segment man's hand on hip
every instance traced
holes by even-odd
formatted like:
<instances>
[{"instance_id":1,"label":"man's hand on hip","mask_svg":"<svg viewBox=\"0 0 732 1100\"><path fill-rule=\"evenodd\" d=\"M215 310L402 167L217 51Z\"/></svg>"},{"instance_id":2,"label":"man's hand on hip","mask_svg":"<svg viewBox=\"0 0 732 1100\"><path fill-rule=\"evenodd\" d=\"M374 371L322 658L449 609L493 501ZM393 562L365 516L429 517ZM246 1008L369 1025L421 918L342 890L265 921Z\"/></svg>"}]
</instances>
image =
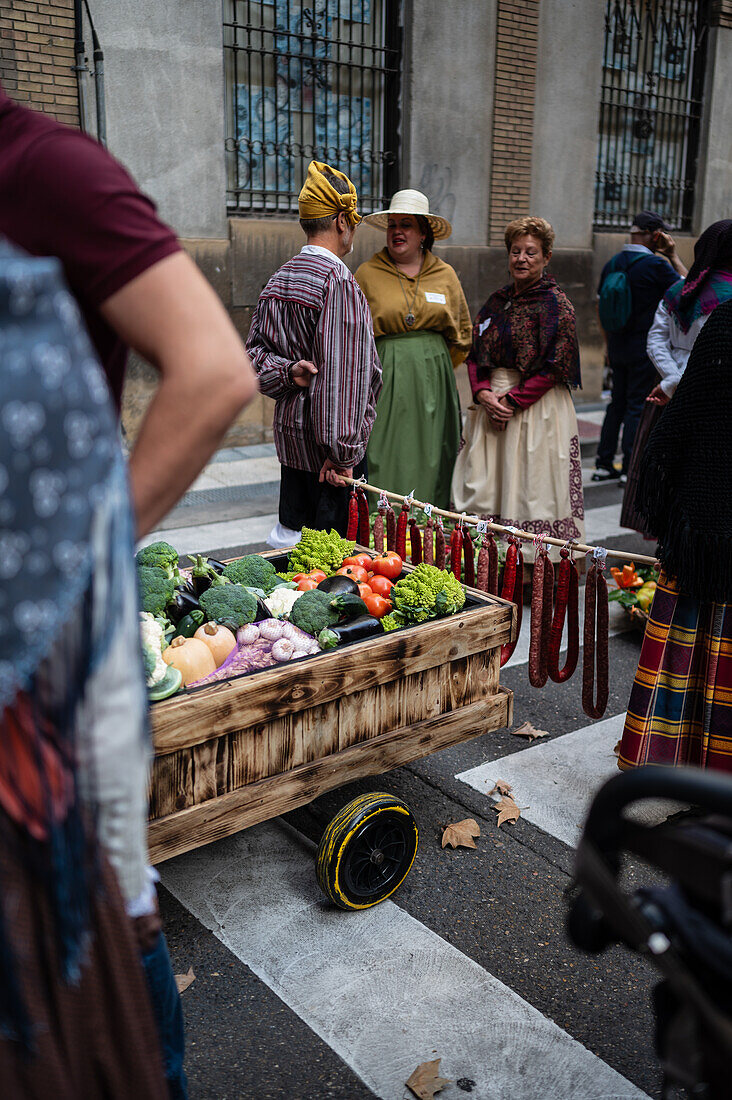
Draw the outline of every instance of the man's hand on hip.
<instances>
[{"instance_id":1,"label":"man's hand on hip","mask_svg":"<svg viewBox=\"0 0 732 1100\"><path fill-rule=\"evenodd\" d=\"M345 468L336 466L330 459L326 459L319 473L319 482L327 481L330 484L336 487L343 487L347 484L342 477L353 477L353 467Z\"/></svg>"},{"instance_id":2,"label":"man's hand on hip","mask_svg":"<svg viewBox=\"0 0 732 1100\"><path fill-rule=\"evenodd\" d=\"M291 379L294 384L303 388L307 388L310 384L314 375L318 373L317 368L313 362L304 360L300 360L293 365L291 369Z\"/></svg>"}]
</instances>

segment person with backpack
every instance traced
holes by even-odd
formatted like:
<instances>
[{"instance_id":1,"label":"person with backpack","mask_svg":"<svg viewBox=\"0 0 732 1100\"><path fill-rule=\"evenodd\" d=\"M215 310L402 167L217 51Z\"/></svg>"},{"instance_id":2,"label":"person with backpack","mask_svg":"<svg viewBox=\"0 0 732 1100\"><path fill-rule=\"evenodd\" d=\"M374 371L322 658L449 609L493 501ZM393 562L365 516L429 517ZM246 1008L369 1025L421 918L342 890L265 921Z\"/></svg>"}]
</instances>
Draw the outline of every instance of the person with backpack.
<instances>
[{"instance_id":1,"label":"person with backpack","mask_svg":"<svg viewBox=\"0 0 732 1100\"><path fill-rule=\"evenodd\" d=\"M592 480L602 482L614 479L625 485L636 431L645 400L657 382L655 369L646 352L647 337L659 302L669 287L688 273L676 251L675 243L660 215L654 212L644 211L636 215L630 231L630 242L603 267L598 290L598 310L607 345L607 359L612 378L612 396L604 418ZM621 426L623 461L620 474L613 465Z\"/></svg>"}]
</instances>

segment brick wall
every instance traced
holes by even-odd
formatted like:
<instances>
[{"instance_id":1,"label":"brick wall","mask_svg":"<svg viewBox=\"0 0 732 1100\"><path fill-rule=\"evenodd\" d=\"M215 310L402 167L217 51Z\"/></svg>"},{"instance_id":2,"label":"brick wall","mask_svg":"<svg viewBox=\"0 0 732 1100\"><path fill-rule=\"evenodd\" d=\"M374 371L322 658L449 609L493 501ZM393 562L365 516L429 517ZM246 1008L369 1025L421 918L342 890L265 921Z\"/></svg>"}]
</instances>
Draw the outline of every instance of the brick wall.
<instances>
[{"instance_id":1,"label":"brick wall","mask_svg":"<svg viewBox=\"0 0 732 1100\"><path fill-rule=\"evenodd\" d=\"M0 0L0 78L5 89L13 99L49 115L66 124L79 126L79 117L76 76L74 72L74 0Z\"/></svg>"},{"instance_id":2,"label":"brick wall","mask_svg":"<svg viewBox=\"0 0 732 1100\"><path fill-rule=\"evenodd\" d=\"M539 0L499 0L498 7L496 45L496 68L489 227L490 244L502 244L504 228L512 219L530 212L531 170L538 36Z\"/></svg>"},{"instance_id":3,"label":"brick wall","mask_svg":"<svg viewBox=\"0 0 732 1100\"><path fill-rule=\"evenodd\" d=\"M727 28L732 28L732 0L713 0L711 10L711 21L713 25L718 25Z\"/></svg>"}]
</instances>

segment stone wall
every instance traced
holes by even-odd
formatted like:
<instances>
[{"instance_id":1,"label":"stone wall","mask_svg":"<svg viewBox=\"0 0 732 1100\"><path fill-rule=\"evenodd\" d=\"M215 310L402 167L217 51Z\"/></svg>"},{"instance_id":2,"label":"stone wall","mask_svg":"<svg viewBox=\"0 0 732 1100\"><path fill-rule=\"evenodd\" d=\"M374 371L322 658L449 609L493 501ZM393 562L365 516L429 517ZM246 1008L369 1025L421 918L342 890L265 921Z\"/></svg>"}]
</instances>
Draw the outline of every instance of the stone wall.
<instances>
[{"instance_id":1,"label":"stone wall","mask_svg":"<svg viewBox=\"0 0 732 1100\"><path fill-rule=\"evenodd\" d=\"M68 125L79 126L77 83L74 71L74 0L0 0L0 78L6 91L15 101L42 111Z\"/></svg>"}]
</instances>

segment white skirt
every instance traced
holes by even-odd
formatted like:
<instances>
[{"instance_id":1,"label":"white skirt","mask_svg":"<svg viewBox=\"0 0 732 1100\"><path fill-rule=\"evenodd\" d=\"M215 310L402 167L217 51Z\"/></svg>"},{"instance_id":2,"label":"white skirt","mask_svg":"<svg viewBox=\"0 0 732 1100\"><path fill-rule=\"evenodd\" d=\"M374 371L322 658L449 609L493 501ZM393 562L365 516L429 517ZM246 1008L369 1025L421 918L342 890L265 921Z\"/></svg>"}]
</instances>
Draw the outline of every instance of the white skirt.
<instances>
[{"instance_id":1,"label":"white skirt","mask_svg":"<svg viewBox=\"0 0 732 1100\"><path fill-rule=\"evenodd\" d=\"M503 432L494 429L483 406L474 404L468 408L463 429L464 444L458 456L453 475L452 494L456 511L476 514L502 524L516 526L536 534L543 533L559 539L584 541L585 535L581 459L576 413L569 391L562 385L556 385L528 408L515 411ZM491 375L491 387L499 397L519 381L519 372L496 368ZM523 543L525 561L534 561L533 543ZM550 554L555 561L559 556L559 548L553 547Z\"/></svg>"}]
</instances>

